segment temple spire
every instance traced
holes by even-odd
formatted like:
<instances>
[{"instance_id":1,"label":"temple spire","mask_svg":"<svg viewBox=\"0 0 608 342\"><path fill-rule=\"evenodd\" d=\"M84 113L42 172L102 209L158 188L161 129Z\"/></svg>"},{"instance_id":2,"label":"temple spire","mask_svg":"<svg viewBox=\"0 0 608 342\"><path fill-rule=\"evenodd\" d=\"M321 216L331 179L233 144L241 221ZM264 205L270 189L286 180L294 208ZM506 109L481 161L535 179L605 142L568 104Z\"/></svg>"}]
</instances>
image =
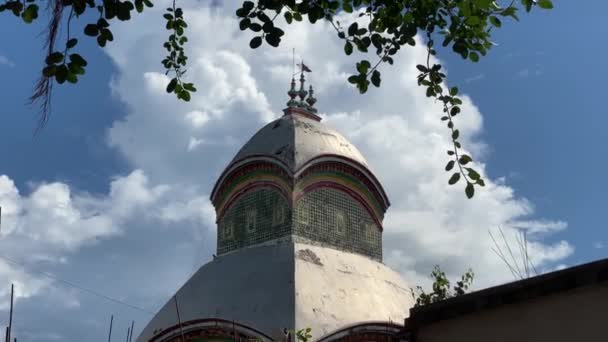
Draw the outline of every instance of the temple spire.
<instances>
[{"instance_id":1,"label":"temple spire","mask_svg":"<svg viewBox=\"0 0 608 342\"><path fill-rule=\"evenodd\" d=\"M306 115L318 121L321 119L316 115L317 109L313 105L318 101L314 96L314 91L312 85L309 85L308 91L306 90L305 77L305 72L311 72L311 69L302 62L298 63L299 71L295 73L295 52L294 55L294 72L291 79L290 88L287 93L290 98L287 103L287 107L284 111L286 115L293 113L293 110L297 108L301 111L300 114ZM299 89L296 89L296 83L295 76L299 74Z\"/></svg>"}]
</instances>

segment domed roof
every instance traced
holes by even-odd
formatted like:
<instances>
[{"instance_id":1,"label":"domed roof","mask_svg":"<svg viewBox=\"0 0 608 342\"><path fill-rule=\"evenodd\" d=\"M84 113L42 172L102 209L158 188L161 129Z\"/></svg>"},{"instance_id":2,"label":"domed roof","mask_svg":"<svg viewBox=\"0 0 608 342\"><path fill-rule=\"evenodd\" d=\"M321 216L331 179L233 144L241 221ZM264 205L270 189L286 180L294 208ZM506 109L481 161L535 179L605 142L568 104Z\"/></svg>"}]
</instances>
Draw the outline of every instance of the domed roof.
<instances>
[{"instance_id":1,"label":"domed roof","mask_svg":"<svg viewBox=\"0 0 608 342\"><path fill-rule=\"evenodd\" d=\"M331 155L349 159L367 167L367 162L357 148L353 145L340 133L316 120L297 113L284 115L284 116L268 124L257 132L240 150L230 164L252 157L271 156L280 160L293 172L297 171L308 162L316 157Z\"/></svg>"}]
</instances>

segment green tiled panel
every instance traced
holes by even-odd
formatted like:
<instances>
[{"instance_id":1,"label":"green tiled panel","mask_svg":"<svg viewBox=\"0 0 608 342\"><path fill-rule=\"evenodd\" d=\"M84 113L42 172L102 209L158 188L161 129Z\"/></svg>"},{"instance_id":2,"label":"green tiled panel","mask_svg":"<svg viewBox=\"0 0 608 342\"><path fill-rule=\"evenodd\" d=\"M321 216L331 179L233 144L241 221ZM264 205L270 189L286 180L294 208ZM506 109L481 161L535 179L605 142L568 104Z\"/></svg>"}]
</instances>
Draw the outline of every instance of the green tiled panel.
<instances>
[{"instance_id":1,"label":"green tiled panel","mask_svg":"<svg viewBox=\"0 0 608 342\"><path fill-rule=\"evenodd\" d=\"M366 255L378 260L382 259L382 240L380 231L365 208L351 197L342 191L329 188L323 188L304 195L297 203L294 215L294 234L348 251Z\"/></svg>"},{"instance_id":2,"label":"green tiled panel","mask_svg":"<svg viewBox=\"0 0 608 342\"><path fill-rule=\"evenodd\" d=\"M276 191L269 189L259 189L242 195L228 210L220 222L218 228L218 254L225 253L240 248L257 244L277 238L289 235L291 230L291 210L284 198Z\"/></svg>"},{"instance_id":3,"label":"green tiled panel","mask_svg":"<svg viewBox=\"0 0 608 342\"><path fill-rule=\"evenodd\" d=\"M276 191L269 189L260 189L244 194L228 210L219 223L218 230L218 254L226 253L234 250L291 235L296 235L327 246L332 246L338 249L366 255L377 260L382 260L382 237L378 227L364 207L344 192L329 188L321 188L305 195L299 200L293 213L283 196Z\"/></svg>"}]
</instances>

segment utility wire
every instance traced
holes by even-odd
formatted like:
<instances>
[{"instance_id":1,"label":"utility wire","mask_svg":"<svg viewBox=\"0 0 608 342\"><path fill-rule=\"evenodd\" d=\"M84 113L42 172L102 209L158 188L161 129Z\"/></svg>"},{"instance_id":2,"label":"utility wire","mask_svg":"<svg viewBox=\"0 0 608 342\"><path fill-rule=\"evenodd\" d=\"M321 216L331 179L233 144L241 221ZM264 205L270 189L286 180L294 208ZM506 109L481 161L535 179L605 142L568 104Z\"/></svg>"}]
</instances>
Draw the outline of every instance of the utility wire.
<instances>
[{"instance_id":1,"label":"utility wire","mask_svg":"<svg viewBox=\"0 0 608 342\"><path fill-rule=\"evenodd\" d=\"M125 302L100 293L96 291L80 286L72 282L59 278L48 273L43 271L34 271L28 270L26 266L21 263L0 254L0 259L3 259L13 264L21 267L26 273L35 274L40 274L48 278L62 283L69 286L103 299L143 312L151 315L155 315L155 313L143 308Z\"/></svg>"}]
</instances>

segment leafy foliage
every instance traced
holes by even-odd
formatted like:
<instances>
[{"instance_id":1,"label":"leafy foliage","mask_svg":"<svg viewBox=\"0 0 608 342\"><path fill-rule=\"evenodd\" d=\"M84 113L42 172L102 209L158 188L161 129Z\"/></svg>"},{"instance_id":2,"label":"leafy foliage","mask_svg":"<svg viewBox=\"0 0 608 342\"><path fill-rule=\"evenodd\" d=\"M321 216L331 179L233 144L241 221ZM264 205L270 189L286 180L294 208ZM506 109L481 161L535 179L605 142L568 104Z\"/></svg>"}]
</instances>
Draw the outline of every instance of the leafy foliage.
<instances>
[{"instance_id":1,"label":"leafy foliage","mask_svg":"<svg viewBox=\"0 0 608 342\"><path fill-rule=\"evenodd\" d=\"M312 330L309 326L308 328L297 330L299 331L291 330L285 330L285 333L289 333L291 336L295 335L295 340L299 342L307 342L311 341L312 337L311 330ZM259 337L255 340L260 342L264 340L263 339Z\"/></svg>"},{"instance_id":2,"label":"leafy foliage","mask_svg":"<svg viewBox=\"0 0 608 342\"><path fill-rule=\"evenodd\" d=\"M452 287L444 272L440 268L439 266L435 266L431 274L431 278L433 279L432 292L426 293L421 286L417 286L415 290L411 289L412 296L415 301L414 307L418 307L434 303L453 297L459 296L465 294L471 285L475 274L469 269L466 273L462 275L461 280L457 281L455 285Z\"/></svg>"},{"instance_id":3,"label":"leafy foliage","mask_svg":"<svg viewBox=\"0 0 608 342\"><path fill-rule=\"evenodd\" d=\"M344 41L344 55L357 53L375 55L375 63L363 58L355 65L356 72L346 79L363 94L367 92L370 86L381 87L382 79L379 67L384 63L392 65L395 57L402 48L417 45L417 34L426 38L427 62L418 65L417 83L425 89L426 95L435 99L443 105L442 119L451 134L452 145L447 152L450 159L444 168L451 173L447 184L453 185L464 179L466 197L473 198L476 186L484 186L485 182L471 164L474 160L462 151L459 130L455 128L454 117L460 113L462 101L458 96L458 87L447 88L440 64L430 64L430 57L436 55L435 42L440 41L442 46L473 62L477 62L486 55L494 44L490 39L492 30L503 27L501 18L518 19L517 13L523 9L528 13L535 6L544 9L554 8L551 0L383 0L246 0L236 11L239 29L253 33L249 46L254 50L265 43L273 47L279 46L285 34L276 21L281 17L287 25L303 21L305 16L312 25L321 20L332 24L338 38ZM101 48L114 40L110 27L111 20L129 21L134 10L140 13L147 7L153 7L151 0L50 0L51 20L48 31L46 65L31 100L42 100L43 123L49 111L52 81L76 83L85 70L86 61L82 56L72 53L67 57L79 40L70 36L70 22L74 16L79 17L89 9L97 8L100 19L85 26L84 35L94 37ZM171 33L164 45L169 54L161 61L167 73L174 75L167 87L167 92L176 94L178 99L188 101L196 89L193 84L182 82L187 60L184 48L187 38L184 33L187 26L182 9L177 7L174 0L173 5L164 12L166 27ZM0 6L0 12L9 11L29 24L38 17L38 0L5 0ZM64 52L55 50L55 37L65 9L69 10L66 43ZM356 14L356 19L348 23L341 23L335 16L343 12Z\"/></svg>"}]
</instances>

